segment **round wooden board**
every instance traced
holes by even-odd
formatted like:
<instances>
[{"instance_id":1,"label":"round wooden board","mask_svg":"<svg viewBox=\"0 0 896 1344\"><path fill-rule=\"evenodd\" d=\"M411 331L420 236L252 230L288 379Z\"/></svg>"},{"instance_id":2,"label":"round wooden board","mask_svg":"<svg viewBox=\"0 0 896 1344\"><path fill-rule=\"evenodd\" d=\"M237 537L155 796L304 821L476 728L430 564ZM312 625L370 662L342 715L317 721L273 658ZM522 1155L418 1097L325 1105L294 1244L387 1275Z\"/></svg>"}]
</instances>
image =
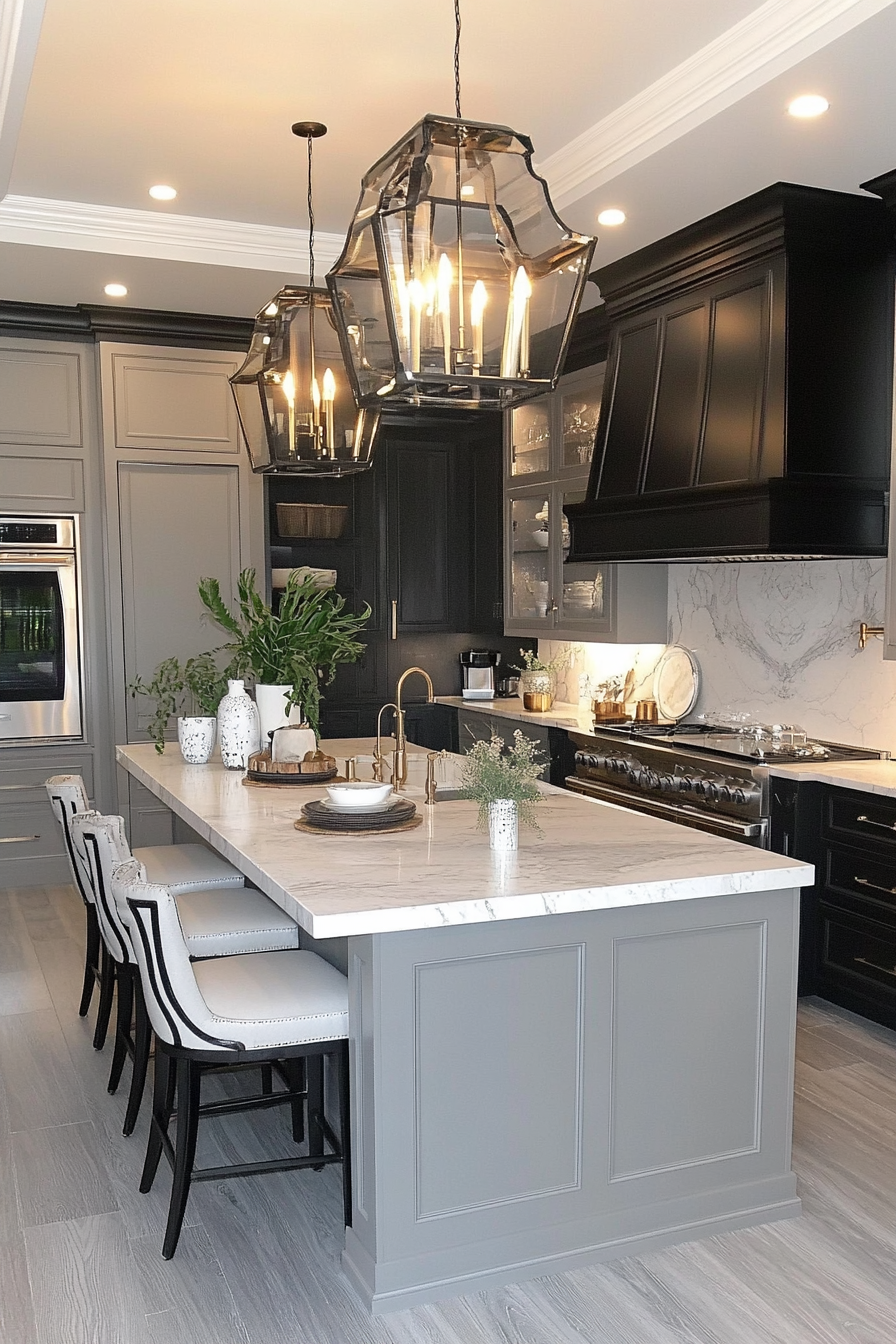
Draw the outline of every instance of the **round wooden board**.
<instances>
[{"instance_id":1,"label":"round wooden board","mask_svg":"<svg viewBox=\"0 0 896 1344\"><path fill-rule=\"evenodd\" d=\"M310 824L303 818L297 819L294 823L294 828L305 833L317 836L343 836L356 835L370 838L376 836L411 830L421 825L423 820L423 816L417 815L405 821L393 826L376 829L341 830L327 829Z\"/></svg>"}]
</instances>

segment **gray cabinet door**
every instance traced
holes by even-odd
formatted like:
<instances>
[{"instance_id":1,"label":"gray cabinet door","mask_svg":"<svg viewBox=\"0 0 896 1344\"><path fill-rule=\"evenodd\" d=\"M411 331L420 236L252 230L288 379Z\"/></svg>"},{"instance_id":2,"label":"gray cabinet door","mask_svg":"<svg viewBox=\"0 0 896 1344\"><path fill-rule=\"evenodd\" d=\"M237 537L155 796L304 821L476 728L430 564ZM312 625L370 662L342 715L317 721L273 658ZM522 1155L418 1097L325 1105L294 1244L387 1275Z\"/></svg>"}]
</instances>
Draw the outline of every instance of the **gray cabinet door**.
<instances>
[{"instance_id":1,"label":"gray cabinet door","mask_svg":"<svg viewBox=\"0 0 896 1344\"><path fill-rule=\"evenodd\" d=\"M203 352L201 356L172 357L170 350L158 353L144 351L111 354L115 446L120 449L143 449L155 452L177 450L238 457L241 451L237 420L228 380L238 364L229 352Z\"/></svg>"},{"instance_id":2,"label":"gray cabinet door","mask_svg":"<svg viewBox=\"0 0 896 1344\"><path fill-rule=\"evenodd\" d=\"M84 461L75 456L66 457L26 456L0 451L0 509L7 512L36 512L83 513L85 509Z\"/></svg>"},{"instance_id":3,"label":"gray cabinet door","mask_svg":"<svg viewBox=\"0 0 896 1344\"><path fill-rule=\"evenodd\" d=\"M206 619L196 586L205 575L218 578L225 602L232 603L240 566L239 468L201 463L119 462L118 475L121 544L123 633L125 681L129 683L136 675L147 677L161 660L174 655L182 660L223 643L227 635ZM128 741L144 741L149 706L140 707L127 698Z\"/></svg>"},{"instance_id":4,"label":"gray cabinet door","mask_svg":"<svg viewBox=\"0 0 896 1344\"><path fill-rule=\"evenodd\" d=\"M80 371L80 357L73 352L23 346L19 343L17 348L0 344L0 443L73 447L80 446L82 439Z\"/></svg>"}]
</instances>

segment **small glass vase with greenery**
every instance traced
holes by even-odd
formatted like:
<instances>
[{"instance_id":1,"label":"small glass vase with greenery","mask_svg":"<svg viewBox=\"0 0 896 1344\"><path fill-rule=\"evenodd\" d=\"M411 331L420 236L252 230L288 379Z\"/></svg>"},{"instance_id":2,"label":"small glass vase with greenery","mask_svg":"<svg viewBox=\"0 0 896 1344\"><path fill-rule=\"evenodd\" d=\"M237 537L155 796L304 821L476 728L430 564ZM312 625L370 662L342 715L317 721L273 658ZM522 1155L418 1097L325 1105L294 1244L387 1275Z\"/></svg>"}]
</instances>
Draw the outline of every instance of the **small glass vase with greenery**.
<instances>
[{"instance_id":1,"label":"small glass vase with greenery","mask_svg":"<svg viewBox=\"0 0 896 1344\"><path fill-rule=\"evenodd\" d=\"M255 569L245 569L239 576L237 612L230 612L221 595L218 580L204 577L199 584L200 599L214 621L232 637L218 651L230 655L226 675L232 678L251 677L256 685L289 686L288 705L300 706L309 725L319 736L321 689L332 682L339 664L359 660L366 646L357 638L372 613L369 605L360 613L345 612L345 599L331 590L319 590L313 577L291 574L282 592L278 612L274 611L257 592Z\"/></svg>"},{"instance_id":2,"label":"small glass vase with greenery","mask_svg":"<svg viewBox=\"0 0 896 1344\"><path fill-rule=\"evenodd\" d=\"M537 744L520 730L515 730L510 748L495 732L490 738L475 742L465 757L461 781L460 797L477 802L479 806L478 825L484 828L487 824L492 834L497 804L513 803L512 811L522 823L538 829L535 805L542 795L536 783L544 763ZM515 843L506 847L515 848Z\"/></svg>"},{"instance_id":3,"label":"small glass vase with greenery","mask_svg":"<svg viewBox=\"0 0 896 1344\"><path fill-rule=\"evenodd\" d=\"M226 690L226 676L220 671L212 653L203 653L182 663L175 657L167 658L157 666L148 681L138 676L128 684L127 691L132 697L143 696L155 703L153 715L147 727L148 734L159 754L164 753L166 729L172 716L198 715L211 718L215 716L218 705Z\"/></svg>"}]
</instances>

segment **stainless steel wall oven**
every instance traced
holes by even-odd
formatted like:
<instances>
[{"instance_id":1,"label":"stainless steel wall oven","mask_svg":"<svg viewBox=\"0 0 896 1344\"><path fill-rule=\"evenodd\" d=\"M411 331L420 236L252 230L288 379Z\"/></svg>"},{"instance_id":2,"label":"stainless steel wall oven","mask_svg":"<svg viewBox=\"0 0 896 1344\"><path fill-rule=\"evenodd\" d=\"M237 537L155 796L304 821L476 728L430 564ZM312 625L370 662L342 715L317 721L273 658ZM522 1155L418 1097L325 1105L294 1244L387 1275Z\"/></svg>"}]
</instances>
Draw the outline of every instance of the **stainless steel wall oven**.
<instances>
[{"instance_id":1,"label":"stainless steel wall oven","mask_svg":"<svg viewBox=\"0 0 896 1344\"><path fill-rule=\"evenodd\" d=\"M82 737L82 641L77 518L39 515L0 515L0 744Z\"/></svg>"}]
</instances>

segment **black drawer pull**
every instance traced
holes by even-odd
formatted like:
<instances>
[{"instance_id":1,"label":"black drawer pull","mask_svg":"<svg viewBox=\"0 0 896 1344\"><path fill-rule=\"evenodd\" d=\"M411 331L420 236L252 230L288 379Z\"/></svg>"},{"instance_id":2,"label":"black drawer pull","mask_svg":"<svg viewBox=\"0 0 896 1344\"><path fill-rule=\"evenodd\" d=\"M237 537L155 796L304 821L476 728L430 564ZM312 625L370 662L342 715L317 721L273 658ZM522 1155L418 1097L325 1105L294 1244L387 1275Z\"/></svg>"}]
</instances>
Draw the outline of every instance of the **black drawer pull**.
<instances>
[{"instance_id":1,"label":"black drawer pull","mask_svg":"<svg viewBox=\"0 0 896 1344\"><path fill-rule=\"evenodd\" d=\"M0 844L15 843L23 843L37 841L41 838L39 834L33 835L13 836L0 838Z\"/></svg>"},{"instance_id":2,"label":"black drawer pull","mask_svg":"<svg viewBox=\"0 0 896 1344\"><path fill-rule=\"evenodd\" d=\"M856 817L857 822L866 824L890 831L896 833L896 823L891 824L878 822L863 814Z\"/></svg>"},{"instance_id":3,"label":"black drawer pull","mask_svg":"<svg viewBox=\"0 0 896 1344\"><path fill-rule=\"evenodd\" d=\"M896 979L896 968L892 969L878 964L863 957L854 957L853 960L858 963L862 964L892 977Z\"/></svg>"},{"instance_id":4,"label":"black drawer pull","mask_svg":"<svg viewBox=\"0 0 896 1344\"><path fill-rule=\"evenodd\" d=\"M896 888L889 888L882 886L862 877L856 876L853 879L856 884L864 886L874 890L879 891L888 895L896 895Z\"/></svg>"}]
</instances>

